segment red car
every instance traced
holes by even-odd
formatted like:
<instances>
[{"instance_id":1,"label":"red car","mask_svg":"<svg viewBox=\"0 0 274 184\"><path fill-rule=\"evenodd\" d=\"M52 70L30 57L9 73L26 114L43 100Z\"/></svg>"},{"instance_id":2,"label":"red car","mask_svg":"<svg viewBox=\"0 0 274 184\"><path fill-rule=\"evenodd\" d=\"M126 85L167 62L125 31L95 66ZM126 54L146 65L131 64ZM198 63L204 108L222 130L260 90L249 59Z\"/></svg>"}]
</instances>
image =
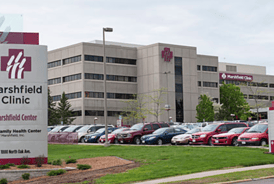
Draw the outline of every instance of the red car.
<instances>
[{"instance_id":1,"label":"red car","mask_svg":"<svg viewBox=\"0 0 274 184\"><path fill-rule=\"evenodd\" d=\"M268 144L268 123L259 123L261 124L257 124L252 127L245 133L239 136L238 141L239 146L242 145L260 145L262 146Z\"/></svg>"},{"instance_id":2,"label":"red car","mask_svg":"<svg viewBox=\"0 0 274 184\"><path fill-rule=\"evenodd\" d=\"M216 123L208 125L202 129L202 132L200 132L192 134L192 138L188 141L190 141L190 144L206 144L213 145L212 139L212 135L213 136L217 134L225 133L230 130L234 128L243 127L248 127L246 123L236 122L238 123L232 122L227 122L223 123Z\"/></svg>"},{"instance_id":3,"label":"red car","mask_svg":"<svg viewBox=\"0 0 274 184\"><path fill-rule=\"evenodd\" d=\"M109 143L113 143L117 144L119 143L117 137L117 133L118 133L129 130L129 128L120 128L114 131L110 134L108 134L108 139ZM104 143L105 141L105 135L102 135L99 140L99 142Z\"/></svg>"},{"instance_id":4,"label":"red car","mask_svg":"<svg viewBox=\"0 0 274 184\"><path fill-rule=\"evenodd\" d=\"M215 145L230 145L237 146L238 144L237 140L239 136L245 132L250 128L248 127L242 127L240 128L234 128L229 131L229 132L212 136L212 143Z\"/></svg>"}]
</instances>

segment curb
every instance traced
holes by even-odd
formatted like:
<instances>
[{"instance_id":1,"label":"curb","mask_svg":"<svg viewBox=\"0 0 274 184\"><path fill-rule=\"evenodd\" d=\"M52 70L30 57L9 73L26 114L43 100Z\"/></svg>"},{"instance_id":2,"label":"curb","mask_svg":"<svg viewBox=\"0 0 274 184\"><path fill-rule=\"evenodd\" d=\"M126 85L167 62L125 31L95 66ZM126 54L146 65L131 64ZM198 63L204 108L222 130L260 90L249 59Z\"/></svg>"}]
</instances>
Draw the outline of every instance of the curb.
<instances>
[{"instance_id":1,"label":"curb","mask_svg":"<svg viewBox=\"0 0 274 184\"><path fill-rule=\"evenodd\" d=\"M226 182L213 183L216 184L229 184L243 182L251 181L255 181L259 180L266 179L274 178L274 175L270 176L269 176L257 178L248 179L238 180Z\"/></svg>"}]
</instances>

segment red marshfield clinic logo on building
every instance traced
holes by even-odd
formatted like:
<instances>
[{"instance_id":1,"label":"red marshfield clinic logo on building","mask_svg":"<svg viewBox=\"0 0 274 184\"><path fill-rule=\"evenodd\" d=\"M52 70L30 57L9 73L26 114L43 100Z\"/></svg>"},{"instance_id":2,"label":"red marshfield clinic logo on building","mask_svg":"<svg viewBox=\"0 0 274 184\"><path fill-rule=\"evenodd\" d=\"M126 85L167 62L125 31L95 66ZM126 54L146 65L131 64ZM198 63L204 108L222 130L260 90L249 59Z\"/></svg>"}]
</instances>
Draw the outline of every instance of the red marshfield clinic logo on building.
<instances>
[{"instance_id":1,"label":"red marshfield clinic logo on building","mask_svg":"<svg viewBox=\"0 0 274 184\"><path fill-rule=\"evenodd\" d=\"M164 61L170 62L170 60L171 60L173 56L173 52L169 50L171 49L169 48L164 48L164 50L162 52L162 58L164 58Z\"/></svg>"},{"instance_id":2,"label":"red marshfield clinic logo on building","mask_svg":"<svg viewBox=\"0 0 274 184\"><path fill-rule=\"evenodd\" d=\"M31 57L25 57L24 54L24 50L22 49L9 49L9 56L2 56L1 59L1 71L7 71L8 73L8 78L11 79L24 79L24 72L26 71L30 72L31 70Z\"/></svg>"}]
</instances>

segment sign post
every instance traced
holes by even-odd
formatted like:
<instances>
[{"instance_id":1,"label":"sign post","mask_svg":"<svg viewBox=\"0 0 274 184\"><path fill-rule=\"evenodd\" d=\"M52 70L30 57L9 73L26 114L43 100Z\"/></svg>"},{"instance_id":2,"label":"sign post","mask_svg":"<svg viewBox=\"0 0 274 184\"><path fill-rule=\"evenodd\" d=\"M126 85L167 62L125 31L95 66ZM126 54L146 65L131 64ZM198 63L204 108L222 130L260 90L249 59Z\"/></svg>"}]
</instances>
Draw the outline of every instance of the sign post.
<instances>
[{"instance_id":1,"label":"sign post","mask_svg":"<svg viewBox=\"0 0 274 184\"><path fill-rule=\"evenodd\" d=\"M0 44L0 60L1 64L0 77L0 135L1 139L0 144L0 163L1 165L9 163L21 164L21 159L27 157L31 164L35 164L35 157L44 157L44 163L47 163L47 158L48 154L47 147L47 79L47 46L15 44Z\"/></svg>"}]
</instances>

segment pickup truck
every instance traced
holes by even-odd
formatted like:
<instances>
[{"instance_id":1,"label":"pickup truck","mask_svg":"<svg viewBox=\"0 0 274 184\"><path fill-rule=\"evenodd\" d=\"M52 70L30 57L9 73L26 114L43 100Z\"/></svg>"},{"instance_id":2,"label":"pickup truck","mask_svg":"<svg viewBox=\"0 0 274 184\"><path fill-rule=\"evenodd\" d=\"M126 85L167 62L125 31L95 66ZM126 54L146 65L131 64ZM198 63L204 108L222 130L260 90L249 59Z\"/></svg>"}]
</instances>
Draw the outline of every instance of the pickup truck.
<instances>
[{"instance_id":1,"label":"pickup truck","mask_svg":"<svg viewBox=\"0 0 274 184\"><path fill-rule=\"evenodd\" d=\"M166 123L140 123L133 125L128 131L124 131L120 133L117 134L117 136L119 143L128 143L141 144L141 137L144 135L153 133L156 130L160 128L167 127L169 127L170 126Z\"/></svg>"}]
</instances>

